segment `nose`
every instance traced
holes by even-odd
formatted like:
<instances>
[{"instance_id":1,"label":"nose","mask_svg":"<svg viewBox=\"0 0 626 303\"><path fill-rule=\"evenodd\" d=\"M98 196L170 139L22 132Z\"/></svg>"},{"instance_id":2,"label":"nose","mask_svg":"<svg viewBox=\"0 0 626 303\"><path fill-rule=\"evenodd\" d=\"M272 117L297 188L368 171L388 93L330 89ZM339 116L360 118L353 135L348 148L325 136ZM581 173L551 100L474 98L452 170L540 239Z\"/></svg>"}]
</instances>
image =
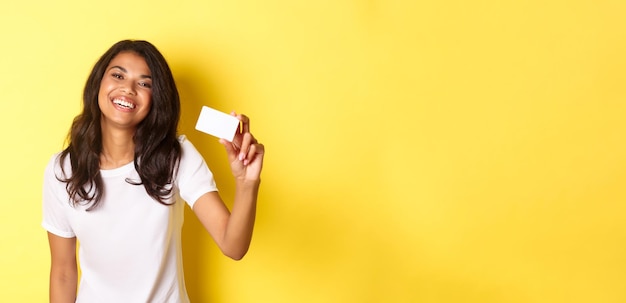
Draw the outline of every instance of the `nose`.
<instances>
[{"instance_id":1,"label":"nose","mask_svg":"<svg viewBox=\"0 0 626 303\"><path fill-rule=\"evenodd\" d=\"M131 81L127 81L123 83L121 87L121 91L129 95L136 95L136 91L135 91L133 83Z\"/></svg>"}]
</instances>

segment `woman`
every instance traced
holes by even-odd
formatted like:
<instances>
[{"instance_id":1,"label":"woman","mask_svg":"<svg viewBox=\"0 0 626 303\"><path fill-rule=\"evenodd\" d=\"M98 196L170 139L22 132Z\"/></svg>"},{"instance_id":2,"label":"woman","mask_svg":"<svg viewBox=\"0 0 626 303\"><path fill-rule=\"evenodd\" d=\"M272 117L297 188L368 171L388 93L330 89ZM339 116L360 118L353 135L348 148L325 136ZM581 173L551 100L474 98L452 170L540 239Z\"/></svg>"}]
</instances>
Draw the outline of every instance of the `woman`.
<instances>
[{"instance_id":1,"label":"woman","mask_svg":"<svg viewBox=\"0 0 626 303\"><path fill-rule=\"evenodd\" d=\"M182 269L181 239L184 205L181 199L187 202L224 254L237 261L247 253L252 236L264 149L249 131L249 118L233 113L241 122L241 127L232 142L219 140L225 147L236 184L235 199L231 213L218 194L212 174L200 154L185 137L177 135L180 105L178 93L168 64L158 50L149 42L125 40L114 44L95 64L84 89L82 113L75 118L69 134L67 148L51 159L45 171L43 194L43 226L47 230L51 254L50 302L188 302ZM81 282L78 288L76 247L77 239L80 243Z\"/></svg>"}]
</instances>

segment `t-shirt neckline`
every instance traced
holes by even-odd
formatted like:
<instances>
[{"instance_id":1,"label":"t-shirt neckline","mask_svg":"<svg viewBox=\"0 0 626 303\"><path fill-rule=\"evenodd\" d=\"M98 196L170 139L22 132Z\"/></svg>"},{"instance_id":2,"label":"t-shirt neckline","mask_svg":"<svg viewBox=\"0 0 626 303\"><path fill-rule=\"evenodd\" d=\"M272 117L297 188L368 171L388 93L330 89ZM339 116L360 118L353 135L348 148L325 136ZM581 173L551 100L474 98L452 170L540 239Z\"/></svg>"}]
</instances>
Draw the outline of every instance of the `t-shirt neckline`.
<instances>
[{"instance_id":1,"label":"t-shirt neckline","mask_svg":"<svg viewBox=\"0 0 626 303\"><path fill-rule=\"evenodd\" d=\"M134 169L134 161L129 162L129 163L119 167L112 169L102 169L101 168L100 173L102 177L114 177L126 174Z\"/></svg>"}]
</instances>

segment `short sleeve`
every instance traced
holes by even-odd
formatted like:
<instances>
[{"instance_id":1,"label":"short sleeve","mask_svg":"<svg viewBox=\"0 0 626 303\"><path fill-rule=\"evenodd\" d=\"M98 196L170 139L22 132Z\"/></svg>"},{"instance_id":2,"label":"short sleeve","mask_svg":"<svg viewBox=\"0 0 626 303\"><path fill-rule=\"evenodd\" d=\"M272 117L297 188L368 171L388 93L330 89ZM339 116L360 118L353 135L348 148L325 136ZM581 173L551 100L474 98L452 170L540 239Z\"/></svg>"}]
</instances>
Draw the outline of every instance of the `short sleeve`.
<instances>
[{"instance_id":1,"label":"short sleeve","mask_svg":"<svg viewBox=\"0 0 626 303\"><path fill-rule=\"evenodd\" d=\"M185 136L181 136L179 140L181 144L182 154L178 171L177 180L180 195L187 203L192 208L199 197L208 192L217 191L217 187L212 173L208 167L202 156L193 145Z\"/></svg>"},{"instance_id":2,"label":"short sleeve","mask_svg":"<svg viewBox=\"0 0 626 303\"><path fill-rule=\"evenodd\" d=\"M58 161L58 155L54 155L49 162L45 169L43 182L42 203L43 218L42 225L44 229L55 235L66 238L71 238L75 236L67 216L70 208L68 195L65 191L65 184L57 179L57 169L61 170Z\"/></svg>"}]
</instances>

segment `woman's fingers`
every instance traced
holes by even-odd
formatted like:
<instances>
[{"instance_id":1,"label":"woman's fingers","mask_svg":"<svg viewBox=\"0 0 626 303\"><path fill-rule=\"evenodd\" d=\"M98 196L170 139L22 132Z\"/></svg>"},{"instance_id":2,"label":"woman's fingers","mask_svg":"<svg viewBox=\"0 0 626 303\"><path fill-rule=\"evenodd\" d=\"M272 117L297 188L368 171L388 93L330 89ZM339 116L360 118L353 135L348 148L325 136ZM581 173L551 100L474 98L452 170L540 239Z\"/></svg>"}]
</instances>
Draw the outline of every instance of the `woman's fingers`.
<instances>
[{"instance_id":1,"label":"woman's fingers","mask_svg":"<svg viewBox=\"0 0 626 303\"><path fill-rule=\"evenodd\" d=\"M250 149L251 144L253 144L255 140L251 133L247 132L246 131L243 135L242 139L241 148L239 152L239 156L238 157L240 161L244 161L247 157Z\"/></svg>"},{"instance_id":2,"label":"woman's fingers","mask_svg":"<svg viewBox=\"0 0 626 303\"><path fill-rule=\"evenodd\" d=\"M237 133L233 142L221 142L226 146L228 154L236 154L236 158L245 165L253 161L257 153L263 153L264 148L263 145L258 143L258 142L250 132L250 121L249 117L243 114L238 114L233 110L230 115L237 117L241 123L240 129Z\"/></svg>"},{"instance_id":3,"label":"woman's fingers","mask_svg":"<svg viewBox=\"0 0 626 303\"><path fill-rule=\"evenodd\" d=\"M250 119L246 115L240 114L236 116L241 122L242 127L241 128L242 133L249 133L250 131Z\"/></svg>"},{"instance_id":4,"label":"woman's fingers","mask_svg":"<svg viewBox=\"0 0 626 303\"><path fill-rule=\"evenodd\" d=\"M231 115L237 118L241 123L241 133L251 132L250 131L250 118L243 114L238 114L234 111L231 111L230 115Z\"/></svg>"},{"instance_id":5,"label":"woman's fingers","mask_svg":"<svg viewBox=\"0 0 626 303\"><path fill-rule=\"evenodd\" d=\"M244 161L244 165L246 165L254 161L258 155L262 155L264 152L264 145L259 143L255 143L253 144L252 144L249 150L247 158Z\"/></svg>"},{"instance_id":6,"label":"woman's fingers","mask_svg":"<svg viewBox=\"0 0 626 303\"><path fill-rule=\"evenodd\" d=\"M248 154L246 156L243 161L243 165L247 165L253 160L254 152L256 149L256 147L253 143L248 150Z\"/></svg>"}]
</instances>

